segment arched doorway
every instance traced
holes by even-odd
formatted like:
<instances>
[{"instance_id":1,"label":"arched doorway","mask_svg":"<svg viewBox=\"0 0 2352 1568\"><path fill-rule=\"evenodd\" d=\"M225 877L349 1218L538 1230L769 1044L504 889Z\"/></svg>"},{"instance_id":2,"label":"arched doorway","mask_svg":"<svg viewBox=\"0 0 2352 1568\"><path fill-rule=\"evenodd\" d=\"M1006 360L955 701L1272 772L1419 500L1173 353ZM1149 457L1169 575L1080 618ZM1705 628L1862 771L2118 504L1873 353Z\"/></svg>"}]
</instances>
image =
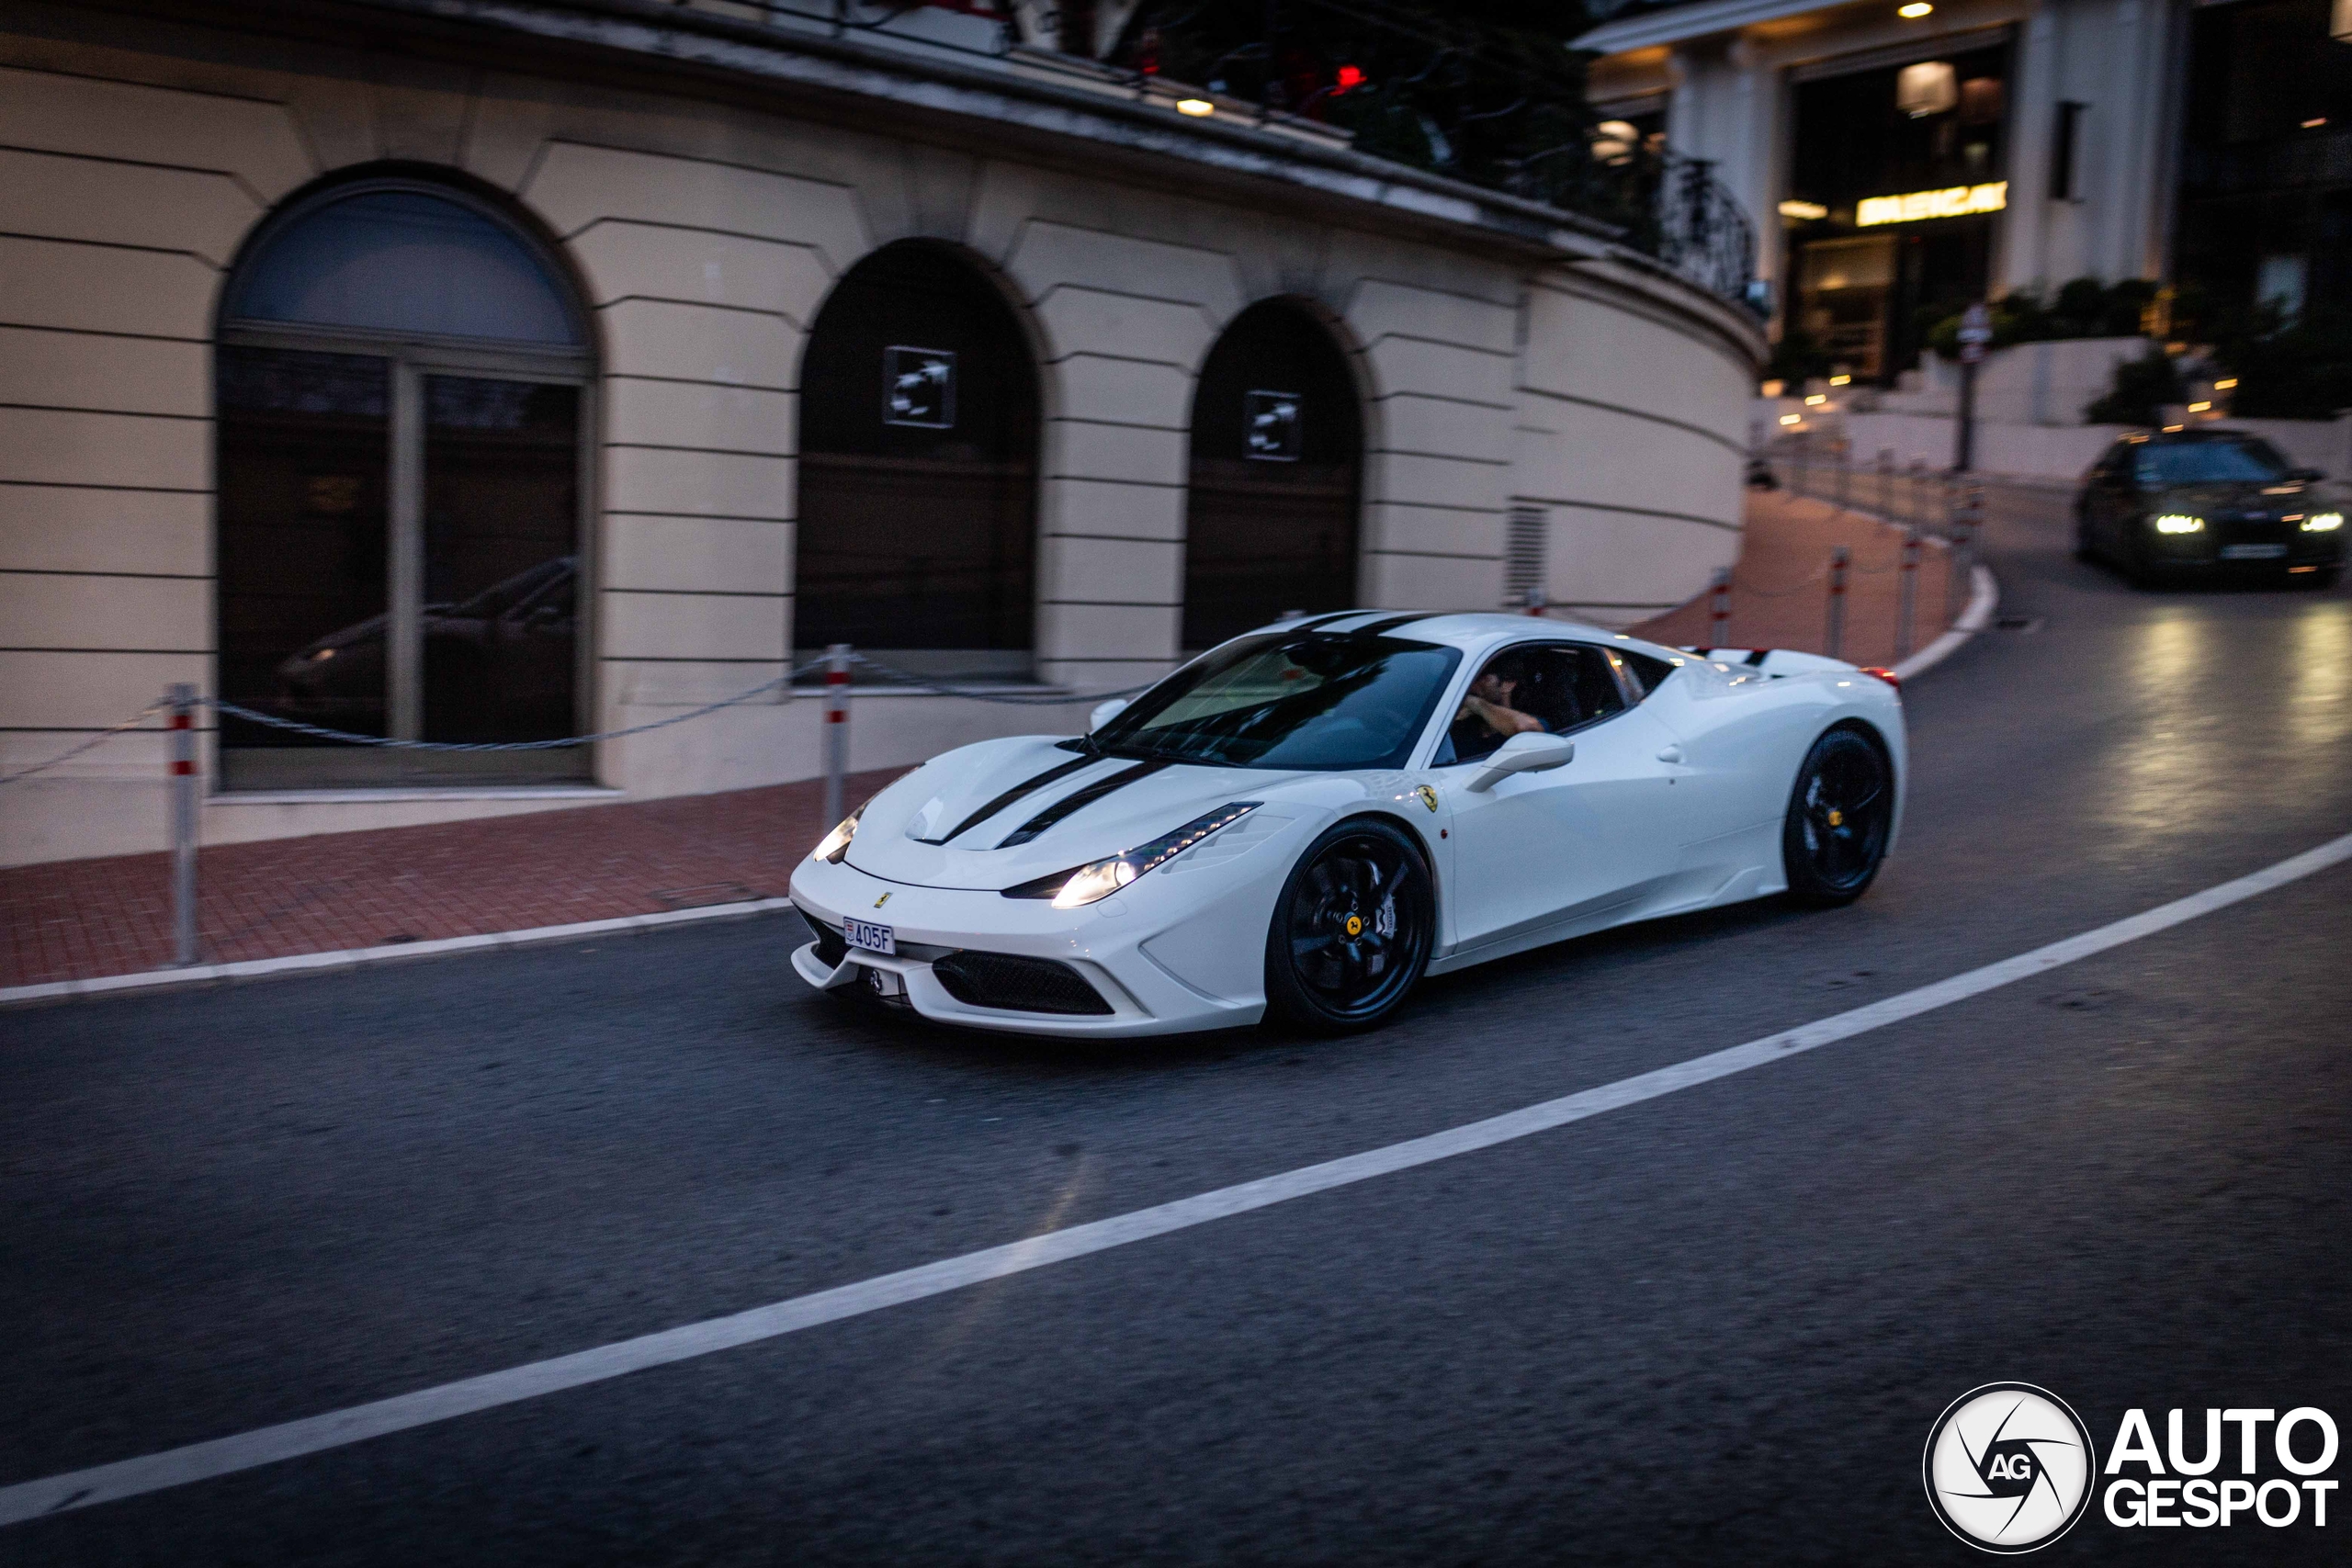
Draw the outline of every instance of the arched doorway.
<instances>
[{"instance_id":1,"label":"arched doorway","mask_svg":"<svg viewBox=\"0 0 2352 1568\"><path fill-rule=\"evenodd\" d=\"M904 241L876 252L842 277L813 322L800 377L799 498L794 640L798 660L838 641L924 672L1027 674L1033 643L1038 396L1035 366L1018 321L990 283L946 246Z\"/></svg>"},{"instance_id":2,"label":"arched doorway","mask_svg":"<svg viewBox=\"0 0 2352 1568\"><path fill-rule=\"evenodd\" d=\"M254 235L225 291L216 354L219 692L225 699L259 712L370 736L459 742L541 740L582 733L585 650L577 633L591 362L582 313L552 258L501 212L471 194L406 177L346 182L292 203ZM223 785L237 789L501 782L584 773L584 749L500 753L423 753L321 741L226 715L220 731Z\"/></svg>"},{"instance_id":3,"label":"arched doorway","mask_svg":"<svg viewBox=\"0 0 2352 1568\"><path fill-rule=\"evenodd\" d=\"M1323 324L1295 302L1274 299L1250 307L1235 320L1211 350L1197 383L1192 418L1182 642L1187 652L1205 649L1292 610L1320 614L1355 604L1362 422L1354 382L1342 354Z\"/></svg>"}]
</instances>

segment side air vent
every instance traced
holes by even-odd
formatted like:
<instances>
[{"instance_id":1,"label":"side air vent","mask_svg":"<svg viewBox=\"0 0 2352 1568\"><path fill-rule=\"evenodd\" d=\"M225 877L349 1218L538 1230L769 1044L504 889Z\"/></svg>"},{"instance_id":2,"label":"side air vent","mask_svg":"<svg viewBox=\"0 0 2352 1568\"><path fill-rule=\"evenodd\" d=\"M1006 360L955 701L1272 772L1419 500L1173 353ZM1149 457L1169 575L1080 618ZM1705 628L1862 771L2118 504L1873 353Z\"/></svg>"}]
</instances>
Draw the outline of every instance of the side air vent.
<instances>
[{"instance_id":1,"label":"side air vent","mask_svg":"<svg viewBox=\"0 0 2352 1568\"><path fill-rule=\"evenodd\" d=\"M1507 517L1504 564L1504 608L1512 610L1539 608L1544 605L1547 571L1548 517L1544 508L1520 503L1511 507Z\"/></svg>"},{"instance_id":2,"label":"side air vent","mask_svg":"<svg viewBox=\"0 0 2352 1568\"><path fill-rule=\"evenodd\" d=\"M1076 970L1057 961L962 950L937 960L932 968L934 976L952 997L967 1005L989 1009L1066 1015L1110 1015L1114 1010Z\"/></svg>"}]
</instances>

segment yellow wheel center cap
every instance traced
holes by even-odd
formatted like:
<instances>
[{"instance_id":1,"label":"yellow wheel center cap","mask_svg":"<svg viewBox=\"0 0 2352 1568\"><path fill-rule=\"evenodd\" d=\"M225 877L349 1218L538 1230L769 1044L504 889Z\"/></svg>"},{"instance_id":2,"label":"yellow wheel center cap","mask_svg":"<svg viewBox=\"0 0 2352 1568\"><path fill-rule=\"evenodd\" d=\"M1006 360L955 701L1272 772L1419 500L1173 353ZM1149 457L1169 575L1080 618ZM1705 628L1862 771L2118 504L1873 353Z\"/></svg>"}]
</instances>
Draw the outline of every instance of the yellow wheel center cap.
<instances>
[{"instance_id":1,"label":"yellow wheel center cap","mask_svg":"<svg viewBox=\"0 0 2352 1568\"><path fill-rule=\"evenodd\" d=\"M1841 810L1833 807L1827 814L1828 824L1834 828L1843 825L1843 814Z\"/></svg>"},{"instance_id":2,"label":"yellow wheel center cap","mask_svg":"<svg viewBox=\"0 0 2352 1568\"><path fill-rule=\"evenodd\" d=\"M1351 915L1346 921L1345 928L1348 935L1352 938L1361 934L1363 928L1363 922L1360 916Z\"/></svg>"}]
</instances>

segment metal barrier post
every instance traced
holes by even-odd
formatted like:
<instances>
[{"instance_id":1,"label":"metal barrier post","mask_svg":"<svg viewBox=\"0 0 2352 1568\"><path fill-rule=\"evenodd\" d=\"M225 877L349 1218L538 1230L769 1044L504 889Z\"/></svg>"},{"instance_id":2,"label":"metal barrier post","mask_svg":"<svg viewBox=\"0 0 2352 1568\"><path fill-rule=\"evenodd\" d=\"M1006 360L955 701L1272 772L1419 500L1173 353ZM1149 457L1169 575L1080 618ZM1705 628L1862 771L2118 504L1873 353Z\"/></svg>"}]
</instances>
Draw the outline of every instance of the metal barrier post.
<instances>
[{"instance_id":1,"label":"metal barrier post","mask_svg":"<svg viewBox=\"0 0 2352 1568\"><path fill-rule=\"evenodd\" d=\"M1908 467L1908 492L1907 521L1916 527L1924 525L1926 522L1921 493L1926 473L1925 459L1914 457Z\"/></svg>"},{"instance_id":2,"label":"metal barrier post","mask_svg":"<svg viewBox=\"0 0 2352 1568\"><path fill-rule=\"evenodd\" d=\"M193 722L197 689L190 683L173 683L165 695L170 707L171 831L173 860L173 911L175 966L193 966L198 962L197 900L198 778Z\"/></svg>"},{"instance_id":3,"label":"metal barrier post","mask_svg":"<svg viewBox=\"0 0 2352 1568\"><path fill-rule=\"evenodd\" d=\"M844 784L848 758L851 647L843 642L829 646L825 682L824 745L825 780L824 818L829 829L845 817Z\"/></svg>"},{"instance_id":4,"label":"metal barrier post","mask_svg":"<svg viewBox=\"0 0 2352 1568\"><path fill-rule=\"evenodd\" d=\"M1917 581L1921 546L1919 532L1915 526L1905 530L1902 549L1899 582L1898 615L1894 654L1898 664L1914 650L1917 606Z\"/></svg>"},{"instance_id":5,"label":"metal barrier post","mask_svg":"<svg viewBox=\"0 0 2352 1568\"><path fill-rule=\"evenodd\" d=\"M1878 452L1877 464L1880 495L1878 512L1883 519L1892 520L1892 490L1894 461L1894 453L1892 447L1881 447Z\"/></svg>"},{"instance_id":6,"label":"metal barrier post","mask_svg":"<svg viewBox=\"0 0 2352 1568\"><path fill-rule=\"evenodd\" d=\"M1829 572L1826 652L1831 658L1841 658L1849 552L1847 547L1838 546L1832 548Z\"/></svg>"},{"instance_id":7,"label":"metal barrier post","mask_svg":"<svg viewBox=\"0 0 2352 1568\"><path fill-rule=\"evenodd\" d=\"M1730 615L1732 570L1728 568L1717 568L1713 575L1708 646L1713 648L1725 646Z\"/></svg>"},{"instance_id":8,"label":"metal barrier post","mask_svg":"<svg viewBox=\"0 0 2352 1568\"><path fill-rule=\"evenodd\" d=\"M1971 485L1958 491L1959 498L1952 507L1950 540L1951 575L1947 594L1947 612L1956 619L1968 592L1973 573L1973 548L1982 507L1982 491Z\"/></svg>"}]
</instances>

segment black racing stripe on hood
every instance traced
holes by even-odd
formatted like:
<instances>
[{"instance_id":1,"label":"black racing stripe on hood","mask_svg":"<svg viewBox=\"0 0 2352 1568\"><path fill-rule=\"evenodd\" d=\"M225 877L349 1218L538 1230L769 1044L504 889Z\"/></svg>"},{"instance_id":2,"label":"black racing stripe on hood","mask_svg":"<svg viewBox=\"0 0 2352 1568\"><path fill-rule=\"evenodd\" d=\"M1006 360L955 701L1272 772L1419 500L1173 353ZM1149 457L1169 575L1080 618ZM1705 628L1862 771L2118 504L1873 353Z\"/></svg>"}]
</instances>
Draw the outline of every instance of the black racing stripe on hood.
<instances>
[{"instance_id":1,"label":"black racing stripe on hood","mask_svg":"<svg viewBox=\"0 0 2352 1568\"><path fill-rule=\"evenodd\" d=\"M1046 807L996 846L1001 849L1024 845L1069 816L1117 790L1172 765L1169 760L1145 761L1074 793Z\"/></svg>"},{"instance_id":2,"label":"black racing stripe on hood","mask_svg":"<svg viewBox=\"0 0 2352 1568\"><path fill-rule=\"evenodd\" d=\"M988 802L941 838L921 841L935 844L944 844L999 813L1021 798L1049 784L1086 768L1102 758L1087 754L1070 761L1057 765L1017 784Z\"/></svg>"}]
</instances>

